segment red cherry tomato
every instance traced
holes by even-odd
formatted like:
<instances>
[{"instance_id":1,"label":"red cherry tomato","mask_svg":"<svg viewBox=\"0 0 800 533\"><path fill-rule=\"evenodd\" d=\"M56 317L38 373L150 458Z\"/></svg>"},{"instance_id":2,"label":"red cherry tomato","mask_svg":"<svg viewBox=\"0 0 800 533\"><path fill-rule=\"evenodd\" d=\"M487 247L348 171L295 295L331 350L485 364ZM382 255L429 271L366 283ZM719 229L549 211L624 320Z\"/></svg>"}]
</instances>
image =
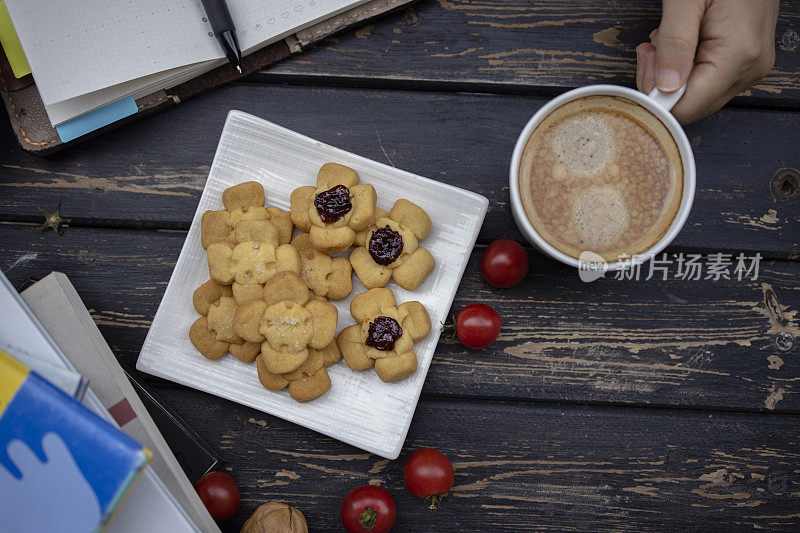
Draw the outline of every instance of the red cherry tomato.
<instances>
[{"instance_id":1,"label":"red cherry tomato","mask_svg":"<svg viewBox=\"0 0 800 533\"><path fill-rule=\"evenodd\" d=\"M485 279L495 287L507 288L518 284L526 277L529 271L529 259L523 247L517 241L509 239L499 239L492 242L484 251L481 261L481 271Z\"/></svg>"},{"instance_id":2,"label":"red cherry tomato","mask_svg":"<svg viewBox=\"0 0 800 533\"><path fill-rule=\"evenodd\" d=\"M386 533L393 527L396 517L396 507L393 499L387 490L381 487L372 485L364 485L352 489L343 499L341 507L341 523L349 533Z\"/></svg>"},{"instance_id":3,"label":"red cherry tomato","mask_svg":"<svg viewBox=\"0 0 800 533\"><path fill-rule=\"evenodd\" d=\"M223 472L210 472L204 476L195 484L195 488L200 498L213 518L218 521L230 519L234 516L238 508L240 501L240 494L238 486L231 476Z\"/></svg>"},{"instance_id":4,"label":"red cherry tomato","mask_svg":"<svg viewBox=\"0 0 800 533\"><path fill-rule=\"evenodd\" d=\"M454 483L454 470L452 464L444 454L433 448L421 448L412 454L407 460L404 467L404 482L411 493L418 497L431 498L431 508L435 508L440 498L451 489Z\"/></svg>"},{"instance_id":5,"label":"red cherry tomato","mask_svg":"<svg viewBox=\"0 0 800 533\"><path fill-rule=\"evenodd\" d=\"M498 336L501 328L501 319L497 312L491 307L485 304L475 303L464 307L458 314L456 320L456 327L457 335L461 343L466 347L472 349L482 349L488 346L494 342Z\"/></svg>"}]
</instances>

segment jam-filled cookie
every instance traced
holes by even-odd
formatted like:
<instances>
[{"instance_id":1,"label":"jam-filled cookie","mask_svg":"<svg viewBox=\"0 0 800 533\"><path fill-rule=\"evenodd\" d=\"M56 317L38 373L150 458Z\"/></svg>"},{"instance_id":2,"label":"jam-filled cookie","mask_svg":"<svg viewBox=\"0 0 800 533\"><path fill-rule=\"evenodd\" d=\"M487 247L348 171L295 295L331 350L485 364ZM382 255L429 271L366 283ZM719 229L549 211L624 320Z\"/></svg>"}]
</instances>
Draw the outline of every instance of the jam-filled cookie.
<instances>
[{"instance_id":1,"label":"jam-filled cookie","mask_svg":"<svg viewBox=\"0 0 800 533\"><path fill-rule=\"evenodd\" d=\"M366 230L357 234L355 241L358 246L349 254L352 267L365 287L370 288L384 287L392 278L404 289L412 290L418 287L432 271L435 265L435 261L431 253L418 244L431 232L432 224L430 218L425 211L408 200L402 199L396 201L390 212L379 211L374 224Z\"/></svg>"},{"instance_id":2,"label":"jam-filled cookie","mask_svg":"<svg viewBox=\"0 0 800 533\"><path fill-rule=\"evenodd\" d=\"M413 347L413 343L427 336L431 328L430 318L422 303L415 301L406 302L398 306L391 290L384 288L375 288L355 296L350 304L350 311L357 324L348 327L341 331L337 338L337 344L349 368L356 371L367 369L374 366L376 374L385 382L395 382L411 376L417 369L417 359Z\"/></svg>"},{"instance_id":3,"label":"jam-filled cookie","mask_svg":"<svg viewBox=\"0 0 800 533\"><path fill-rule=\"evenodd\" d=\"M358 173L349 167L333 163L326 163L319 169L316 187L306 186L293 190L290 199L290 213L292 222L305 233L309 233L312 246L317 250L327 254L343 252L353 244L356 232L363 231L373 223L376 200L376 191L370 184L360 184Z\"/></svg>"}]
</instances>

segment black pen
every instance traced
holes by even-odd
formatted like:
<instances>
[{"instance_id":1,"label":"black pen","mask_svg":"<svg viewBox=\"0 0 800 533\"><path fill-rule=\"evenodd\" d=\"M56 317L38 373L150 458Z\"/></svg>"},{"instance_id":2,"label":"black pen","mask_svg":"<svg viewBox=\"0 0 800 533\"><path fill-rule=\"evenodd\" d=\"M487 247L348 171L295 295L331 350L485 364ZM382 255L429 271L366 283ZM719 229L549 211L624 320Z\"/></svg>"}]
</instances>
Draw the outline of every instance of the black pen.
<instances>
[{"instance_id":1,"label":"black pen","mask_svg":"<svg viewBox=\"0 0 800 533\"><path fill-rule=\"evenodd\" d=\"M236 36L236 30L227 5L225 0L202 0L202 3L213 32L218 39L230 63L235 66L239 73L242 73L241 60L241 53Z\"/></svg>"}]
</instances>

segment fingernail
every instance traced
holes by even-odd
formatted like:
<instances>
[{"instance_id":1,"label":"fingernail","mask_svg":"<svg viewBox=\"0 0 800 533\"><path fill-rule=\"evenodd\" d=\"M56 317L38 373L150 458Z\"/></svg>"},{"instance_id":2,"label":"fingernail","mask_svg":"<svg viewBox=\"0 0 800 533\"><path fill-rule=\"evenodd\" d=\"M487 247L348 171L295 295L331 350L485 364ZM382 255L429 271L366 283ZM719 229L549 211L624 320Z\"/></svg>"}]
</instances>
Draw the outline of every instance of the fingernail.
<instances>
[{"instance_id":1,"label":"fingernail","mask_svg":"<svg viewBox=\"0 0 800 533\"><path fill-rule=\"evenodd\" d=\"M657 72L656 80L658 89L663 92L673 92L679 89L681 85L680 75L676 70L668 69L662 69Z\"/></svg>"}]
</instances>

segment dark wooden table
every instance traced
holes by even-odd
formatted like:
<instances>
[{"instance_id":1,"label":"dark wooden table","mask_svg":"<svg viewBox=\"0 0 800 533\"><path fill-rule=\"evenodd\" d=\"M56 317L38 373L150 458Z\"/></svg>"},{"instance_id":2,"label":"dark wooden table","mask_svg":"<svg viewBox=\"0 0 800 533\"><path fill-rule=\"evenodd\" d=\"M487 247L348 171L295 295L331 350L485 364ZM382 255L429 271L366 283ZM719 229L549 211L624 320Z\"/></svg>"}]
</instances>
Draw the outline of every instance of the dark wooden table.
<instances>
[{"instance_id":1,"label":"dark wooden table","mask_svg":"<svg viewBox=\"0 0 800 533\"><path fill-rule=\"evenodd\" d=\"M444 337L439 345L402 455L390 462L276 418L197 391L143 376L202 436L219 449L242 490L241 510L222 529L235 532L258 504L278 498L301 508L314 530L338 530L340 498L351 488L367 482L388 487L399 507L397 531L724 529L798 529L800 525L800 261L800 50L800 4L783 1L777 31L777 60L773 73L714 116L687 128L698 165L697 200L687 225L668 251L672 254L762 254L758 279L580 281L575 271L531 252L531 276L510 291L491 288L480 277L478 262L485 245L497 237L522 238L510 217L506 171L515 139L526 121L548 98L571 87L600 82L633 85L635 48L658 23L660 6L656 1L617 2L482 0L429 0L328 40L290 61L44 160L19 150L8 127L0 128L0 267L17 286L57 269L69 275L118 358L133 366L172 270L203 186L227 110L244 110L349 151L486 195L491 206L453 309L477 301L492 304L505 320L499 341L484 351L470 351ZM402 464L411 451L428 444L442 449L455 464L456 482L442 509L431 512L403 488ZM71 222L62 235L37 231L38 206L52 212L58 203ZM796 338L792 348L777 341L783 332Z\"/></svg>"}]
</instances>

